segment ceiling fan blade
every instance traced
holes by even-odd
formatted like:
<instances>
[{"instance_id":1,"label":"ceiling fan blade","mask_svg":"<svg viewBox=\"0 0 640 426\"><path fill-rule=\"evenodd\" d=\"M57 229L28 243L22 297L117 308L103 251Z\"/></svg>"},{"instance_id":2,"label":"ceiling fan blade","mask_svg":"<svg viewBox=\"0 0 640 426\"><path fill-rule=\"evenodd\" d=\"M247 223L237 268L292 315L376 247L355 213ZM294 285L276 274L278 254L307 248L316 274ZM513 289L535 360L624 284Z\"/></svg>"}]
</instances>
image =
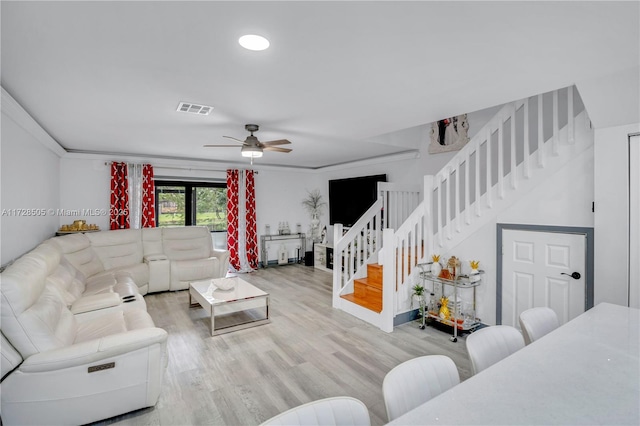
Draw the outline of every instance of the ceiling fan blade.
<instances>
[{"instance_id":1,"label":"ceiling fan blade","mask_svg":"<svg viewBox=\"0 0 640 426\"><path fill-rule=\"evenodd\" d=\"M279 145L290 144L292 143L288 140L284 139L279 139L281 140L276 140L264 142L262 142L262 145L267 146L272 146Z\"/></svg>"},{"instance_id":2,"label":"ceiling fan blade","mask_svg":"<svg viewBox=\"0 0 640 426\"><path fill-rule=\"evenodd\" d=\"M228 136L224 136L222 137L227 138L238 141L238 142L245 143L245 141L238 139L234 137Z\"/></svg>"},{"instance_id":3,"label":"ceiling fan blade","mask_svg":"<svg viewBox=\"0 0 640 426\"><path fill-rule=\"evenodd\" d=\"M208 145L203 145L203 147L232 147L237 148L240 146L236 145L216 145L206 144Z\"/></svg>"},{"instance_id":4,"label":"ceiling fan blade","mask_svg":"<svg viewBox=\"0 0 640 426\"><path fill-rule=\"evenodd\" d=\"M263 149L266 151L273 151L287 153L292 151L293 150L288 148L284 148L269 146L265 146Z\"/></svg>"}]
</instances>

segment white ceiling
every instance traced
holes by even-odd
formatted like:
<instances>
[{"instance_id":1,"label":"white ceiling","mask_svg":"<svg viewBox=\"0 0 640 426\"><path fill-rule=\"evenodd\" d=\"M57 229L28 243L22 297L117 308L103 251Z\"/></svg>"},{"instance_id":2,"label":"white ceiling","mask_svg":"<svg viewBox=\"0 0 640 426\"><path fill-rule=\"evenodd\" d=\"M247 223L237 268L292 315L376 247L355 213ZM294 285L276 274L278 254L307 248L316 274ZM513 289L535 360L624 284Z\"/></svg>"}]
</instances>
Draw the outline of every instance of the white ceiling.
<instances>
[{"instance_id":1,"label":"white ceiling","mask_svg":"<svg viewBox=\"0 0 640 426\"><path fill-rule=\"evenodd\" d=\"M202 148L203 144L229 143L222 135L245 139L244 123L256 123L262 127L256 135L261 141L288 138L294 151L288 154L268 152L258 162L265 164L316 168L416 149L421 141L402 142L402 146L370 141L366 139L464 113L478 110L584 81L596 85L608 76L638 67L638 2L268 2L161 2L92 1L76 2L1 2L2 85L60 145L69 151L97 152L244 163L237 148ZM251 32L269 38L272 47L262 52L247 51L237 44L238 37ZM212 105L216 109L207 117L175 112L180 101Z\"/></svg>"}]
</instances>

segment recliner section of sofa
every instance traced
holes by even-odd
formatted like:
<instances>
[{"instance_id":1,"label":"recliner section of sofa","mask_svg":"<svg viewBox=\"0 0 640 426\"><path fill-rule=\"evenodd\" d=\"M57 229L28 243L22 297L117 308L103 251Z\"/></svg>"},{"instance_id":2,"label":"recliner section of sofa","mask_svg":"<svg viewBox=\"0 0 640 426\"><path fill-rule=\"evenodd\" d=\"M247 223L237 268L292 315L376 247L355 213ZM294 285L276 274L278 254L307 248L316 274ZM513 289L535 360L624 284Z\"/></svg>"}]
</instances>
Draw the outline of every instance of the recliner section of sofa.
<instances>
[{"instance_id":1,"label":"recliner section of sofa","mask_svg":"<svg viewBox=\"0 0 640 426\"><path fill-rule=\"evenodd\" d=\"M188 288L189 281L226 276L229 252L213 249L209 231L204 226L166 229L120 230L86 234L75 234L51 238L17 260L1 273L1 339L0 344L2 373L1 412L3 424L85 424L153 405L158 399L168 358L166 351L167 332L156 327L148 313L142 293Z\"/></svg>"},{"instance_id":2,"label":"recliner section of sofa","mask_svg":"<svg viewBox=\"0 0 640 426\"><path fill-rule=\"evenodd\" d=\"M167 364L166 331L156 327L145 309L101 309L92 315L74 315L58 286L50 278L58 279L69 271L61 273L54 261L61 255L56 248L45 243L8 266L1 274L2 375L1 411L3 424L84 424L154 405L159 397L163 375ZM67 297L74 298L75 289L69 288Z\"/></svg>"},{"instance_id":3,"label":"recliner section of sofa","mask_svg":"<svg viewBox=\"0 0 640 426\"><path fill-rule=\"evenodd\" d=\"M229 252L225 250L217 250L213 248L211 236L207 229L202 227L187 227L183 228L162 228L163 251L170 262L170 290L177 290L188 289L189 282L211 278L221 278L225 276L228 269L228 262Z\"/></svg>"}]
</instances>

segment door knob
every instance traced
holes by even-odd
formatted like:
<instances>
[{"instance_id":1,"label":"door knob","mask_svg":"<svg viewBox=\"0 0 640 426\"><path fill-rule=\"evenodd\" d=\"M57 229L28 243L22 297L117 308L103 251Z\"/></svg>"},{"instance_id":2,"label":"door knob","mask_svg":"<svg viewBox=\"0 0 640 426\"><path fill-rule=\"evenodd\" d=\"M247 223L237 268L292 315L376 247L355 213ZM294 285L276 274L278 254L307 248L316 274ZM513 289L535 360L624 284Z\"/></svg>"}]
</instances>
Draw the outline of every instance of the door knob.
<instances>
[{"instance_id":1,"label":"door knob","mask_svg":"<svg viewBox=\"0 0 640 426\"><path fill-rule=\"evenodd\" d=\"M581 278L581 274L578 272L574 272L570 274L566 273L561 273L561 275L567 275L572 277L572 278L577 280Z\"/></svg>"}]
</instances>

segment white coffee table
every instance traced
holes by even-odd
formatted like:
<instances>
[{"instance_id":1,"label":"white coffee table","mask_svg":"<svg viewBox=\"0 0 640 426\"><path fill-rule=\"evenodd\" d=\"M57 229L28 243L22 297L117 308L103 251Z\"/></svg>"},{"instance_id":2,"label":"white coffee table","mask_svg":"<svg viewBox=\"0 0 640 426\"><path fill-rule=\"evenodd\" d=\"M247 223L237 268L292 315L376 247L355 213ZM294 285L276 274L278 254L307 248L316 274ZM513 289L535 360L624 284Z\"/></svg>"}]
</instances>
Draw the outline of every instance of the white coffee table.
<instances>
[{"instance_id":1,"label":"white coffee table","mask_svg":"<svg viewBox=\"0 0 640 426\"><path fill-rule=\"evenodd\" d=\"M211 316L211 335L213 336L238 330L265 324L270 322L269 315L269 294L239 278L212 279L191 282L189 289L189 302L191 307L200 305ZM236 320L230 325L226 324L216 329L216 317L220 318L224 316ZM231 280L235 282L233 288L226 290L222 290L216 285L221 285L221 280ZM264 309L264 315L255 315Z\"/></svg>"}]
</instances>

